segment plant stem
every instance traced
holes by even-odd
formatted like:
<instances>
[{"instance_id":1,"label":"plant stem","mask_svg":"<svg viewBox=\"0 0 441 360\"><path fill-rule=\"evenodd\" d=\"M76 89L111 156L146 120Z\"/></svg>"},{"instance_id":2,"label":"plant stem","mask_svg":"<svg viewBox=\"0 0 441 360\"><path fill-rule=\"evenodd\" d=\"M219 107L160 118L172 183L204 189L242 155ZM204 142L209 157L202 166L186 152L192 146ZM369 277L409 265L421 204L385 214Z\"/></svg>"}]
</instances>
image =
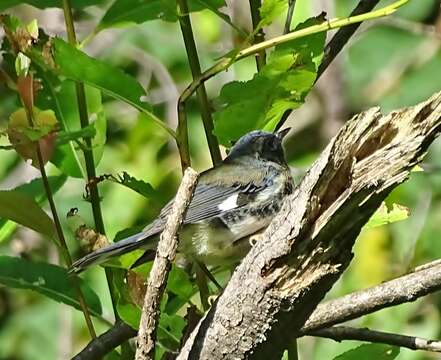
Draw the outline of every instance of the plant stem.
<instances>
[{"instance_id":1,"label":"plant stem","mask_svg":"<svg viewBox=\"0 0 441 360\"><path fill-rule=\"evenodd\" d=\"M83 150L85 160L87 176L87 187L90 193L90 200L96 229L100 234L105 235L105 230L100 203L100 197L97 185L95 181L96 175L92 143L92 139L89 137L85 137L84 140L86 146ZM88 127L89 123L86 96L84 84L76 81L76 94L79 114L81 127L83 128ZM69 0L63 0L63 8L68 38L70 44L77 47L77 43L70 2ZM112 282L112 270L106 268L105 271L106 277L108 284L115 316L117 319L116 302Z\"/></svg>"},{"instance_id":2,"label":"plant stem","mask_svg":"<svg viewBox=\"0 0 441 360\"><path fill-rule=\"evenodd\" d=\"M259 25L261 21L260 11L261 4L261 0L249 0L251 16L253 29L253 33L255 33L253 41L254 44L263 42L265 39L265 34L261 26L259 29ZM258 52L256 56L256 62L257 70L260 71L262 67L266 64L266 54L265 50L261 50L263 51Z\"/></svg>"},{"instance_id":3,"label":"plant stem","mask_svg":"<svg viewBox=\"0 0 441 360\"><path fill-rule=\"evenodd\" d=\"M297 360L299 359L298 354L298 350L297 341L295 338L290 344L287 350L288 356L288 360Z\"/></svg>"},{"instance_id":4,"label":"plant stem","mask_svg":"<svg viewBox=\"0 0 441 360\"><path fill-rule=\"evenodd\" d=\"M59 242L59 248L65 263L69 268L72 264L72 261L66 242L52 193L45 169L44 162L39 142L37 140L35 144L35 149L37 156L38 163L45 191L50 207L55 226L56 231ZM77 294L79 303L82 311L90 334L92 338L96 338L96 334L86 302L78 281L78 277L71 277L72 286ZM24 106L28 122L30 127L34 127L33 109L26 106L24 101L22 101ZM30 83L32 87L33 80Z\"/></svg>"},{"instance_id":5,"label":"plant stem","mask_svg":"<svg viewBox=\"0 0 441 360\"><path fill-rule=\"evenodd\" d=\"M201 69L193 32L188 7L187 0L177 0L179 8L179 22L184 41L188 59L193 79L193 80L201 75ZM213 165L216 166L220 164L222 160L218 142L213 133L214 128L213 121L211 114L209 102L205 86L201 85L197 90L197 96L200 107L201 115L209 149Z\"/></svg>"},{"instance_id":6,"label":"plant stem","mask_svg":"<svg viewBox=\"0 0 441 360\"><path fill-rule=\"evenodd\" d=\"M289 0L288 3L288 7L287 14L284 27L284 34L288 34L290 31L294 10L296 2L296 0Z\"/></svg>"},{"instance_id":7,"label":"plant stem","mask_svg":"<svg viewBox=\"0 0 441 360\"><path fill-rule=\"evenodd\" d=\"M37 145L36 148L42 178L46 194L49 202L55 225L57 233L60 243L60 247L65 262L67 267L71 267L72 263L72 259L68 250L55 204L53 199L53 195L51 191L46 172L45 171L41 150L39 145ZM79 302L81 308L90 334L92 338L96 338L96 334L86 302L78 281L78 277L74 276L71 279L72 284L77 294Z\"/></svg>"},{"instance_id":8,"label":"plant stem","mask_svg":"<svg viewBox=\"0 0 441 360\"><path fill-rule=\"evenodd\" d=\"M195 264L196 283L199 289L199 293L202 307L205 313L210 307L208 300L209 296L209 291L207 279L206 275L198 264Z\"/></svg>"}]
</instances>

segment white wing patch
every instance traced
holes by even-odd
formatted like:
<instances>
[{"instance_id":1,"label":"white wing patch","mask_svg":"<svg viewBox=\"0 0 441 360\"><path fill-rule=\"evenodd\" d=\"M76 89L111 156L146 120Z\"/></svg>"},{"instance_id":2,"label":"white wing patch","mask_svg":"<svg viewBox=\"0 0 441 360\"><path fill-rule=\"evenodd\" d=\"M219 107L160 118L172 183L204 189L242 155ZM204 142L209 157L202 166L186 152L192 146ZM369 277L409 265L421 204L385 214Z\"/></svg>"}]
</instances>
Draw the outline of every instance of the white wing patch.
<instances>
[{"instance_id":1,"label":"white wing patch","mask_svg":"<svg viewBox=\"0 0 441 360\"><path fill-rule=\"evenodd\" d=\"M238 193L234 194L229 197L221 203L218 205L218 209L222 211L225 211L233 209L237 207L237 205Z\"/></svg>"}]
</instances>

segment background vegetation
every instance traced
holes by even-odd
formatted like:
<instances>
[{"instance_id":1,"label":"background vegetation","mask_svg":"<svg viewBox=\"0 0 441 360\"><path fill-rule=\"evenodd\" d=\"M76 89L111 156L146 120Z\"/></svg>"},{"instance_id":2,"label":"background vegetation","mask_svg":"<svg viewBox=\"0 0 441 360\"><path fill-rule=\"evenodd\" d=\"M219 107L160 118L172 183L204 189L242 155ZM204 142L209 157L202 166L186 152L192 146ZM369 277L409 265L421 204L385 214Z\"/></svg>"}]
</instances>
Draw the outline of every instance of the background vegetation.
<instances>
[{"instance_id":1,"label":"background vegetation","mask_svg":"<svg viewBox=\"0 0 441 360\"><path fill-rule=\"evenodd\" d=\"M126 173L145 182L111 180L100 183L101 207L106 235L112 241L149 223L176 191L181 173L179 153L171 136L150 118L150 111L174 130L177 125L177 99L192 79L182 35L175 13L153 8L136 8L133 1L85 1L73 1L77 38L82 42L82 51L112 67L97 67L101 76L93 85L92 74L79 74L77 66L87 69L91 61L64 42L55 42L54 60L60 71L49 71L47 62L32 58L35 74L44 83L36 105L40 110L52 109L57 119L64 124L57 140L63 147L46 166L57 209L71 256L75 259L84 253L74 232L81 221L77 216L68 220L65 215L74 207L87 225L94 228L94 220L85 189L86 170L78 137L87 134L88 130L75 133L80 127L74 80L89 80L86 90L89 115L94 125L92 147L82 146L93 150L97 175ZM65 264L51 233L45 233L46 226L31 219L16 219L20 209L36 214L35 201L48 210L39 170L24 161L10 146L11 115L21 106L19 98L8 80L17 78L10 44L3 32L3 58L0 66L0 139L0 189L12 189L33 181L18 190L24 197L0 195L0 251L0 329L0 359L67 359L83 348L90 339L76 296L64 270L47 264ZM290 107L298 107L285 123L293 128L285 144L288 161L298 180L346 119L368 107L379 105L385 112L420 102L441 89L441 12L438 0L412 0L390 17L365 22L343 52L326 71L302 103L314 81L304 73L295 78L298 88L284 90L296 92L296 97L278 93L276 97L288 102ZM350 268L328 296L333 297L376 284L404 273L415 266L441 257L441 175L440 170L441 144L438 140L432 147L421 172L414 172L412 178L393 192L388 201L409 208L410 216L404 221L367 229L360 236ZM249 81L257 71L255 57L247 57L207 82L209 110L214 113L215 132L223 145L254 128L274 128L286 107L283 101L276 107L255 107L266 102L258 97L276 93L256 78L251 83L223 85L234 80ZM232 49L248 43L245 33L252 30L249 1L228 1L225 9L222 1L191 2L191 18L202 69L206 69ZM440 316L441 296L434 294L414 303L390 308L354 321L357 326L434 338L441 338ZM201 308L195 280L179 269L173 269L163 304L158 352L176 349L185 326L185 303L190 302ZM67 39L62 9L53 7L58 1L25 1L1 0L0 11L18 17L25 26L35 19L46 34ZM98 334L107 329L115 317L103 268L93 267L82 276L84 295L95 318L93 322ZM201 119L201 108L196 97L191 97L187 104L189 142L193 169L203 170L212 166ZM139 278L134 276L126 281L115 271L112 282L116 288L115 303L119 316L135 326L139 318ZM347 16L358 2L349 0L316 1L297 0L291 28L326 10L328 18ZM360 344L348 341L341 343L315 338L303 338L298 345L301 359L330 359ZM266 39L279 36L283 31L287 8L282 6L269 17L264 29ZM308 47L317 47L317 53L303 64L315 75L323 46L324 34L308 38ZM397 360L435 359L433 354L402 349ZM228 15L236 30L217 14L219 9ZM135 79L148 91L145 98L152 106L140 101L143 91ZM222 283L227 281L228 270L216 274ZM131 78L124 77L113 68L123 69ZM37 231L19 226L5 218L12 219ZM278 61L268 50L268 61ZM8 209L20 208L8 217ZM128 265L130 257L116 265ZM392 2L380 1L380 8ZM144 277L148 266L140 269ZM278 78L267 74L275 82ZM39 38L47 36L40 31Z\"/></svg>"}]
</instances>

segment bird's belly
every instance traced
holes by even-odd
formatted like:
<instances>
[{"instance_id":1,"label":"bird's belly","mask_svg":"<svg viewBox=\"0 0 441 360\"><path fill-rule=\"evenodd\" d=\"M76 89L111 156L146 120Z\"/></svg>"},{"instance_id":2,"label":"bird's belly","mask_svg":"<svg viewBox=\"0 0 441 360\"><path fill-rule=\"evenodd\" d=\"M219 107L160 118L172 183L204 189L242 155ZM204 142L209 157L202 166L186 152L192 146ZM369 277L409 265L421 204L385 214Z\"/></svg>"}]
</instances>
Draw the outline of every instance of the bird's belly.
<instances>
[{"instance_id":1,"label":"bird's belly","mask_svg":"<svg viewBox=\"0 0 441 360\"><path fill-rule=\"evenodd\" d=\"M227 265L238 261L245 256L250 247L248 239L250 235L252 235L268 225L269 219L261 219L251 216L247 216L242 219L238 220L232 225L227 226L219 219L212 220L208 222L202 222L195 224L189 224L185 226L180 235L180 240L179 251L187 257L196 259L203 262L208 265Z\"/></svg>"}]
</instances>

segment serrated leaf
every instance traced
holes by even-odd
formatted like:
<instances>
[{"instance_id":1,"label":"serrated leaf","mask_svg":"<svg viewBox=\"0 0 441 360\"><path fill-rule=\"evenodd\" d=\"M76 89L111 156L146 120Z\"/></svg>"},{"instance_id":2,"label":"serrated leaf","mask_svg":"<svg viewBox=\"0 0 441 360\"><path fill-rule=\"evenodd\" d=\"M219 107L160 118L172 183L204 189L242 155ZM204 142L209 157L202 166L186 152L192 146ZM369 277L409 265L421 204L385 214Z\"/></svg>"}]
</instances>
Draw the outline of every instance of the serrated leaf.
<instances>
[{"instance_id":1,"label":"serrated leaf","mask_svg":"<svg viewBox=\"0 0 441 360\"><path fill-rule=\"evenodd\" d=\"M38 204L42 204L46 199L46 195L41 177L40 179L35 179L28 183L22 185L12 190L22 193L30 198L34 199ZM12 233L16 229L17 225L15 222L0 217L0 242L1 242L8 238ZM66 176L62 175L60 176L54 176L48 177L48 181L51 189L54 195L62 186L66 180Z\"/></svg>"},{"instance_id":2,"label":"serrated leaf","mask_svg":"<svg viewBox=\"0 0 441 360\"><path fill-rule=\"evenodd\" d=\"M371 359L380 360L392 360L396 358L399 354L401 348L388 345L378 344L365 344L358 347L348 351L334 358L334 360L373 360Z\"/></svg>"},{"instance_id":3,"label":"serrated leaf","mask_svg":"<svg viewBox=\"0 0 441 360\"><path fill-rule=\"evenodd\" d=\"M0 256L0 284L13 288L29 289L44 295L56 301L64 303L77 309L81 310L77 297L66 269L61 267L45 263L39 263L17 258L5 256ZM81 288L88 306L92 314L101 316L102 310L100 301L96 293L85 283L79 278Z\"/></svg>"},{"instance_id":4,"label":"serrated leaf","mask_svg":"<svg viewBox=\"0 0 441 360\"><path fill-rule=\"evenodd\" d=\"M55 7L62 8L63 4L62 0L1 0L0 5L0 12L11 7L16 6L22 4L28 4L36 7L40 9ZM105 0L76 0L71 2L71 7L78 9L93 5L97 5L105 2Z\"/></svg>"},{"instance_id":5,"label":"serrated leaf","mask_svg":"<svg viewBox=\"0 0 441 360\"><path fill-rule=\"evenodd\" d=\"M377 211L376 211L365 225L364 227L365 229L372 228L385 225L387 224L405 220L410 216L410 211L407 207L394 203L391 209L389 209L384 202L383 202Z\"/></svg>"},{"instance_id":6,"label":"serrated leaf","mask_svg":"<svg viewBox=\"0 0 441 360\"><path fill-rule=\"evenodd\" d=\"M139 24L151 20L160 19L169 22L174 22L178 21L177 5L175 0L116 0L108 10L98 25L98 29L102 29L115 26L119 26L127 24ZM225 5L225 0L189 0L189 11L192 12L200 11L204 9L208 9L213 11L219 15L217 10Z\"/></svg>"},{"instance_id":7,"label":"serrated leaf","mask_svg":"<svg viewBox=\"0 0 441 360\"><path fill-rule=\"evenodd\" d=\"M214 114L215 126L214 131L222 145L230 146L232 142L251 130L260 129L271 131L275 128L285 111L299 107L312 87L315 81L318 67L322 59L326 33L318 33L294 40L276 47L269 57L268 62L251 80L244 82L234 81L224 85L219 96L215 102L220 109ZM300 29L323 21L322 17L310 19L296 28Z\"/></svg>"},{"instance_id":8,"label":"serrated leaf","mask_svg":"<svg viewBox=\"0 0 441 360\"><path fill-rule=\"evenodd\" d=\"M0 217L2 218L11 220L42 234L50 238L58 244L58 241L55 232L55 227L52 220L38 205L34 199L18 191L0 191Z\"/></svg>"}]
</instances>

